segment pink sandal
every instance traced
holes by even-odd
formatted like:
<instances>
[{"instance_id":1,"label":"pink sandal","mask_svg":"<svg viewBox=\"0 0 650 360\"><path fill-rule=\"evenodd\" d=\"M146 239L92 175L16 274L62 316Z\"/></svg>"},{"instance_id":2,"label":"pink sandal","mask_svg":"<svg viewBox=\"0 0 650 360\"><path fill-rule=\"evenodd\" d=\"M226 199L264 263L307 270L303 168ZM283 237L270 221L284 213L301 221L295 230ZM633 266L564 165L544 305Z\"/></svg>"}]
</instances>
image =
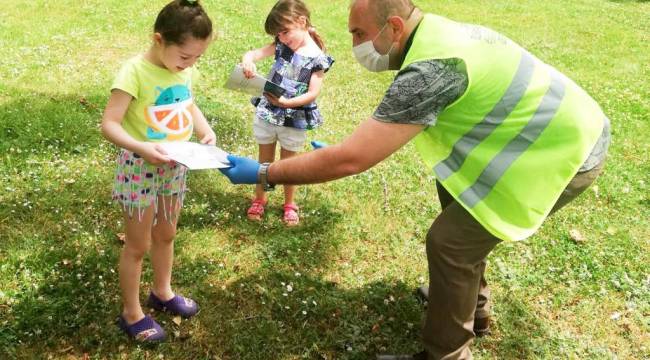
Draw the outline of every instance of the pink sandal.
<instances>
[{"instance_id":1,"label":"pink sandal","mask_svg":"<svg viewBox=\"0 0 650 360\"><path fill-rule=\"evenodd\" d=\"M286 226L294 226L298 225L299 221L299 217L298 212L299 208L294 204L285 204L283 208L284 209L283 220Z\"/></svg>"},{"instance_id":2,"label":"pink sandal","mask_svg":"<svg viewBox=\"0 0 650 360\"><path fill-rule=\"evenodd\" d=\"M266 201L258 199L254 199L252 203L247 212L247 216L249 220L256 221L261 221L263 215L265 210L264 207L266 205Z\"/></svg>"}]
</instances>

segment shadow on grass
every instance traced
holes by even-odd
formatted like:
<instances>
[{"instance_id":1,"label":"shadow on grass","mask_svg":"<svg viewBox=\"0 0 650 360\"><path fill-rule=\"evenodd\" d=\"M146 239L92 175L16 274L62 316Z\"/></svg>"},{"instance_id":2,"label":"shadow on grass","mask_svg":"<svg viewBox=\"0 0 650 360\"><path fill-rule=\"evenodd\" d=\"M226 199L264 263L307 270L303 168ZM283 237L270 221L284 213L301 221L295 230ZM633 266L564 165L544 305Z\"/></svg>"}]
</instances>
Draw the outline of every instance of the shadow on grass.
<instances>
[{"instance_id":1,"label":"shadow on grass","mask_svg":"<svg viewBox=\"0 0 650 360\"><path fill-rule=\"evenodd\" d=\"M247 274L238 274L239 269L225 268L209 257L201 257L189 262L183 262L175 271L175 283L200 303L201 311L195 319L176 324L170 315L154 314L169 334L169 341L156 348L143 348L126 338L113 323L119 311L119 291L115 266L120 244L113 242L106 251L91 248L81 249L75 244L37 250L29 257L10 263L19 279L34 278L38 287L28 286L32 282L27 281L18 301L9 308L0 307L0 318L8 320L0 336L0 350L13 357L22 358L89 354L100 357L124 355L130 358L150 358L158 354L177 359L283 359L296 358L319 359L368 359L378 353L395 352L408 353L420 351L419 332L423 307L413 294L413 288L399 281L378 281L356 288L344 287L336 280L322 274L317 263L295 265L293 256L265 263ZM555 341L541 320L536 318L526 304L513 297L500 295L497 305L497 323L493 328L494 335L478 341L474 349L487 349L506 358L528 358L545 355L546 342ZM279 246L271 240L264 251L272 251ZM150 284L146 282L141 285L143 295ZM146 270L143 279L151 279L150 270ZM218 280L225 277L233 281Z\"/></svg>"}]
</instances>

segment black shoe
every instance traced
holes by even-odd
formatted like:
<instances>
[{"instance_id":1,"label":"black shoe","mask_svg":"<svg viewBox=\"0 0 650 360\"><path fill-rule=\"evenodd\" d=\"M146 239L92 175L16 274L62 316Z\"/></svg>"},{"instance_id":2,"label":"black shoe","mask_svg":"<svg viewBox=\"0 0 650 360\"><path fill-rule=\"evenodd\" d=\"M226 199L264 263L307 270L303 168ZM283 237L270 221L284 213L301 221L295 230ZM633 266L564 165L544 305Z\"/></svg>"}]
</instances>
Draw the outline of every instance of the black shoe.
<instances>
[{"instance_id":1,"label":"black shoe","mask_svg":"<svg viewBox=\"0 0 650 360\"><path fill-rule=\"evenodd\" d=\"M483 318L475 318L474 321L473 330L474 332L477 337L482 337L490 334L490 316Z\"/></svg>"},{"instance_id":2,"label":"black shoe","mask_svg":"<svg viewBox=\"0 0 650 360\"><path fill-rule=\"evenodd\" d=\"M490 316L483 318L475 318L474 323L473 330L477 337L482 337L490 334ZM417 287L416 295L420 300L424 302L428 301L429 289L427 286Z\"/></svg>"},{"instance_id":3,"label":"black shoe","mask_svg":"<svg viewBox=\"0 0 650 360\"><path fill-rule=\"evenodd\" d=\"M424 302L428 301L428 298L429 290L427 286L422 286L417 288L416 293L417 298Z\"/></svg>"},{"instance_id":4,"label":"black shoe","mask_svg":"<svg viewBox=\"0 0 650 360\"><path fill-rule=\"evenodd\" d=\"M377 360L427 360L427 355L426 351L422 351L422 352L416 354L410 355L377 355Z\"/></svg>"}]
</instances>

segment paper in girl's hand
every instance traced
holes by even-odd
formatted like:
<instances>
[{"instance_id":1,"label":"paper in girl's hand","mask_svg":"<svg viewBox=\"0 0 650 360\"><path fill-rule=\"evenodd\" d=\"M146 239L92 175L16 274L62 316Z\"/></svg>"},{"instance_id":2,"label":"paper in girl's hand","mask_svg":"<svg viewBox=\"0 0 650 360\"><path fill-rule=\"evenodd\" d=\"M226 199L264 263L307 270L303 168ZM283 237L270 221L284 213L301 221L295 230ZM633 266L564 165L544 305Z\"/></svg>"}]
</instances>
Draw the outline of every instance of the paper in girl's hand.
<instances>
[{"instance_id":1,"label":"paper in girl's hand","mask_svg":"<svg viewBox=\"0 0 650 360\"><path fill-rule=\"evenodd\" d=\"M246 93L251 95L258 96L265 92L270 93L279 98L287 93L287 90L280 85L268 80L257 73L252 78L248 79L244 74L241 65L237 64L233 70L225 86L226 88Z\"/></svg>"},{"instance_id":2,"label":"paper in girl's hand","mask_svg":"<svg viewBox=\"0 0 650 360\"><path fill-rule=\"evenodd\" d=\"M226 168L232 166L227 159L228 153L221 149L215 146L183 141L184 142L168 142L159 144L167 153L168 157L192 170L211 169Z\"/></svg>"}]
</instances>

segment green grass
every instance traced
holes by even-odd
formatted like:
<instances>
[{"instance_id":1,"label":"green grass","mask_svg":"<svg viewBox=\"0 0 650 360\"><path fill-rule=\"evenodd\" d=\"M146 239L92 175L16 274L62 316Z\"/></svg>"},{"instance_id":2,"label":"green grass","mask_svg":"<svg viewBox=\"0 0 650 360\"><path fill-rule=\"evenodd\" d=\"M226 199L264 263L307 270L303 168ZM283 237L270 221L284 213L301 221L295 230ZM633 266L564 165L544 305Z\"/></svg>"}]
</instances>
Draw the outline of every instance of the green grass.
<instances>
[{"instance_id":1,"label":"green grass","mask_svg":"<svg viewBox=\"0 0 650 360\"><path fill-rule=\"evenodd\" d=\"M252 188L232 186L216 172L193 172L177 239L174 278L175 290L194 297L203 309L197 318L176 325L169 316L157 316L171 335L170 341L156 348L142 348L126 339L112 323L120 310L117 271L121 227L119 207L109 202L115 147L103 140L97 128L112 79L123 60L146 49L155 15L166 1L28 1L18 0L1 8L0 23L0 198L0 358L229 359L368 359L378 352L409 352L419 350L419 330L423 307L413 296L414 288L426 282L424 235L439 209L431 175L421 165L411 144L367 173L333 183L299 188L298 201L303 210L303 226L288 230L279 223L281 194L274 194L268 215L262 224L249 224L244 217ZM507 35L578 82L600 102L613 123L613 140L607 166L595 187L547 221L539 233L524 242L502 244L491 254L488 275L494 294L494 334L472 345L476 359L650 358L650 140L650 4L646 1L560 0L482 1L416 1L423 9L468 22L481 23ZM226 76L244 51L270 41L263 31L263 22L272 1L204 1L220 35L200 62L203 78L197 101L216 131L221 145L236 154L256 155L256 146L251 134L252 108L245 96L222 89ZM310 136L332 143L342 140L359 122L371 114L391 80L392 74L370 75L353 61L347 30L347 0L309 2L315 22L337 62L327 77L320 103L327 125ZM568 237L571 229L581 230L587 241L577 244ZM142 286L143 298L153 276L146 265Z\"/></svg>"}]
</instances>

